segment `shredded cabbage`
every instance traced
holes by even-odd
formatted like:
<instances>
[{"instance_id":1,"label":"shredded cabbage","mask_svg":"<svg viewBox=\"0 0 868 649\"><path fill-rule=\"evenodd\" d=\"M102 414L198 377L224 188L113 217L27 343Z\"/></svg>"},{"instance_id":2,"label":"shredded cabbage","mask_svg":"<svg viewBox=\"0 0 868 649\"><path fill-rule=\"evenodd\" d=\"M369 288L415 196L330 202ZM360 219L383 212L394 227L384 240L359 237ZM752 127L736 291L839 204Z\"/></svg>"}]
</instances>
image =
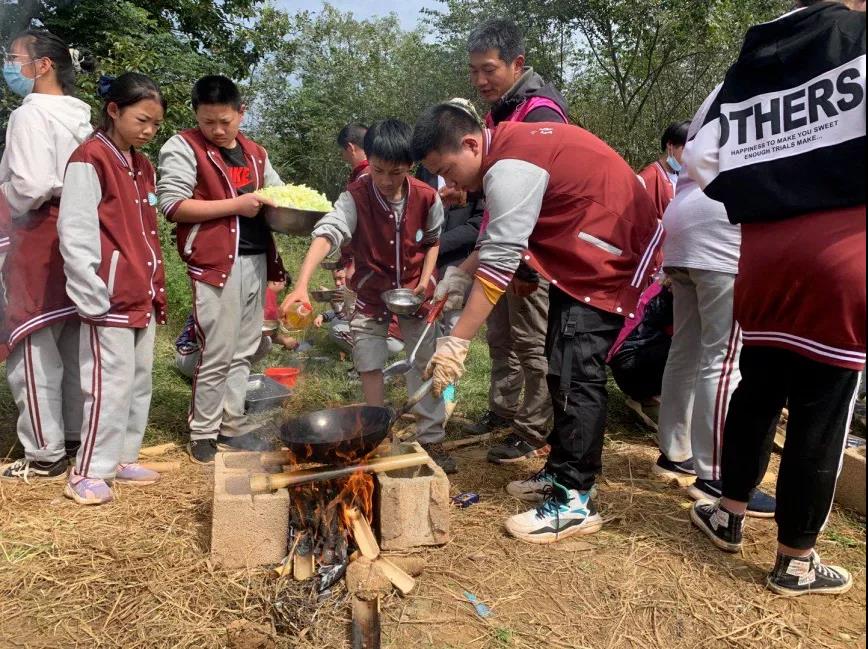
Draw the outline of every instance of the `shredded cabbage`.
<instances>
[{"instance_id":1,"label":"shredded cabbage","mask_svg":"<svg viewBox=\"0 0 868 649\"><path fill-rule=\"evenodd\" d=\"M333 209L331 202L322 194L305 185L294 185L288 184L281 186L274 186L261 189L255 193L273 201L277 206L319 212L327 212Z\"/></svg>"}]
</instances>

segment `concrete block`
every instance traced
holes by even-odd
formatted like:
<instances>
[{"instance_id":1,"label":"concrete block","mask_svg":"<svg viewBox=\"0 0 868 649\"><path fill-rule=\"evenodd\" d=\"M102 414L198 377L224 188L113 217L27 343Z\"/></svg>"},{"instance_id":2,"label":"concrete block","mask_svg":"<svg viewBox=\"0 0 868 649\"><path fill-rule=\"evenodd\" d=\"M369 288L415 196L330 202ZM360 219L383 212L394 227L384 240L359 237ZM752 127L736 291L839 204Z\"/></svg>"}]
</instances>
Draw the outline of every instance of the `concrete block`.
<instances>
[{"instance_id":1,"label":"concrete block","mask_svg":"<svg viewBox=\"0 0 868 649\"><path fill-rule=\"evenodd\" d=\"M451 508L448 477L436 463L430 460L426 465L377 474L378 486L378 506L377 511L379 523L380 545L383 550L401 550L414 547L442 545L449 541L449 527ZM411 448L418 451L422 450L420 445L414 443Z\"/></svg>"},{"instance_id":2,"label":"concrete block","mask_svg":"<svg viewBox=\"0 0 868 649\"><path fill-rule=\"evenodd\" d=\"M211 557L224 568L243 568L278 563L286 556L290 500L288 489L282 489L272 493L251 495L249 489L249 480L251 472L261 472L265 470L259 462L259 453L230 452L217 454L215 458L214 485L211 540Z\"/></svg>"},{"instance_id":3,"label":"concrete block","mask_svg":"<svg viewBox=\"0 0 868 649\"><path fill-rule=\"evenodd\" d=\"M862 515L866 515L866 446L855 448L848 448L844 453L842 470L836 487L835 500L838 504L846 508L854 510Z\"/></svg>"}]
</instances>

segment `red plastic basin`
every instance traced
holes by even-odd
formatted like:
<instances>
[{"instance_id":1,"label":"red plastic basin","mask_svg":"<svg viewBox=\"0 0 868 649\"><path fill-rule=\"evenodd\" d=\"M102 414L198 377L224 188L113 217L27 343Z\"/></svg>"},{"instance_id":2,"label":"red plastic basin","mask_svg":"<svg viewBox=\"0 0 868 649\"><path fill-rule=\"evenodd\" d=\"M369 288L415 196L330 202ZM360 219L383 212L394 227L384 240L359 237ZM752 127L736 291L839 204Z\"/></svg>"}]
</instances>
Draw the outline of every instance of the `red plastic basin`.
<instances>
[{"instance_id":1,"label":"red plastic basin","mask_svg":"<svg viewBox=\"0 0 868 649\"><path fill-rule=\"evenodd\" d=\"M300 372L299 368L288 367L290 368L268 368L263 371L265 375L283 385L289 388L295 387Z\"/></svg>"}]
</instances>

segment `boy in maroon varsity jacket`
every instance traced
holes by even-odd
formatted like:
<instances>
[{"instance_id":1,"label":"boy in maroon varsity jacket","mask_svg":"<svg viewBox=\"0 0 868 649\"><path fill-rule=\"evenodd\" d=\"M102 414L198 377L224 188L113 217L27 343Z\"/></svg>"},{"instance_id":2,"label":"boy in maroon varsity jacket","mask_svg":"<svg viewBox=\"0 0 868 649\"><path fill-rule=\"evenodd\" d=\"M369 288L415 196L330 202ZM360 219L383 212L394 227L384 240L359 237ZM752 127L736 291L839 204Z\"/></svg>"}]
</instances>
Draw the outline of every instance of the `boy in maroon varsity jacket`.
<instances>
[{"instance_id":1,"label":"boy in maroon varsity jacket","mask_svg":"<svg viewBox=\"0 0 868 649\"><path fill-rule=\"evenodd\" d=\"M638 174L645 185L647 191L658 212L658 218L662 219L667 207L674 197L677 178L682 168L682 158L690 121L674 122L667 127L661 138L661 149L664 155L659 159L642 169Z\"/></svg>"},{"instance_id":2,"label":"boy in maroon varsity jacket","mask_svg":"<svg viewBox=\"0 0 868 649\"><path fill-rule=\"evenodd\" d=\"M85 397L80 447L64 493L80 504L101 504L113 499L108 481L145 485L156 483L161 475L136 464L147 422L152 390L152 366L156 323L166 324L165 276L157 229L155 172L147 158L136 150L153 139L163 119L166 103L153 80L139 73L127 73L112 81L105 91L101 129L74 151L67 168L58 221L59 242L67 279L66 289L82 321L79 348L82 390Z\"/></svg>"},{"instance_id":3,"label":"boy in maroon varsity jacket","mask_svg":"<svg viewBox=\"0 0 868 649\"><path fill-rule=\"evenodd\" d=\"M193 378L189 421L190 435L189 454L196 463L212 463L219 443L225 449L264 450L269 444L253 434L243 409L251 360L260 343L266 282L283 282L286 276L272 236L260 209L269 202L253 193L262 187L283 184L269 162L265 149L238 132L244 111L238 89L232 81L223 76L206 76L195 83L191 98L199 127L181 132L168 140L160 151L158 192L159 204L166 217L177 224L177 245L181 257L186 263L193 291L193 313L202 353Z\"/></svg>"},{"instance_id":4,"label":"boy in maroon varsity jacket","mask_svg":"<svg viewBox=\"0 0 868 649\"><path fill-rule=\"evenodd\" d=\"M711 198L724 203L730 222L741 224L741 251L734 289L733 315L742 328L741 381L733 394L723 433L722 498L695 503L690 518L719 549L739 552L750 493L765 476L776 422L785 404L789 410L786 440L777 481L778 552L775 566L767 578L768 588L783 596L844 593L854 582L847 569L823 564L814 548L830 512L866 352L866 30L865 3L801 2L795 11L749 29L739 56L708 103L700 128L685 150L687 171ZM861 11L850 10L844 4L860 5Z\"/></svg>"},{"instance_id":5,"label":"boy in maroon varsity jacket","mask_svg":"<svg viewBox=\"0 0 868 649\"><path fill-rule=\"evenodd\" d=\"M383 370L387 359L387 335L392 316L380 296L385 291L400 287L411 288L418 294L430 299L436 284L435 273L443 215L442 203L436 191L411 175L412 159L410 148L411 128L400 120L388 119L373 124L365 135L364 146L370 163L369 174L356 181L336 201L334 211L322 218L313 231L314 239L301 268L297 288L284 299L284 312L297 302L309 303L307 288L313 271L327 255L345 245L354 259L355 269L347 285L356 295L350 326L353 339L353 360L360 377L366 402L374 407L384 404ZM414 409L419 440L433 458L448 472L454 472L455 465L440 445L444 437L445 410L443 402L429 395ZM421 374L434 349L434 332L429 331L418 350L415 367L406 374L408 391L413 394L422 384ZM407 349L413 349L422 333L427 309L423 308L413 316L399 317L399 325Z\"/></svg>"},{"instance_id":6,"label":"boy in maroon varsity jacket","mask_svg":"<svg viewBox=\"0 0 868 649\"><path fill-rule=\"evenodd\" d=\"M483 190L490 219L477 252L438 286L437 295L448 295L451 302L462 303L469 287L471 296L450 336L440 338L427 372L433 376L435 394L462 376L470 341L507 288L521 260L551 283L546 348L548 363L547 381L554 413L554 427L548 438L551 450L546 466L532 478L508 484L508 492L525 501L541 503L539 507L507 519L509 533L528 542L550 543L575 534L595 533L602 525L592 494L596 474L600 472L607 399L606 357L627 317L632 318L640 294L655 272L653 260L663 234L654 207L630 166L602 141L580 127L557 123L504 123L493 129L481 128L469 112L453 104L441 104L428 109L417 122L413 140L413 153L428 169L467 191Z\"/></svg>"}]
</instances>

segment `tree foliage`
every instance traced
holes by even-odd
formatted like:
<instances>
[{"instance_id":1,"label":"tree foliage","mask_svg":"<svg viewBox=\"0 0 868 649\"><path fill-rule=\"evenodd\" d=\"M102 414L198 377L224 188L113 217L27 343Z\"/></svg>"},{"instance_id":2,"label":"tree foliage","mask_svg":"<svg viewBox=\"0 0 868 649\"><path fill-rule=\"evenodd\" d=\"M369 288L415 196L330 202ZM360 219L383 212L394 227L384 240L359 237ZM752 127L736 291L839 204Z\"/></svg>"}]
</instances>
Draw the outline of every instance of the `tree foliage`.
<instances>
[{"instance_id":1,"label":"tree foliage","mask_svg":"<svg viewBox=\"0 0 868 649\"><path fill-rule=\"evenodd\" d=\"M253 85L257 99L254 105L255 128L286 180L306 183L334 197L345 182L347 170L340 160L335 139L340 128L349 121L368 123L380 118L395 117L412 123L420 111L432 103L467 92L463 58L459 63L451 51L426 40L421 30L403 31L395 16L366 20L360 20L327 6L318 14L303 12L295 16L283 49L263 69Z\"/></svg>"}]
</instances>

